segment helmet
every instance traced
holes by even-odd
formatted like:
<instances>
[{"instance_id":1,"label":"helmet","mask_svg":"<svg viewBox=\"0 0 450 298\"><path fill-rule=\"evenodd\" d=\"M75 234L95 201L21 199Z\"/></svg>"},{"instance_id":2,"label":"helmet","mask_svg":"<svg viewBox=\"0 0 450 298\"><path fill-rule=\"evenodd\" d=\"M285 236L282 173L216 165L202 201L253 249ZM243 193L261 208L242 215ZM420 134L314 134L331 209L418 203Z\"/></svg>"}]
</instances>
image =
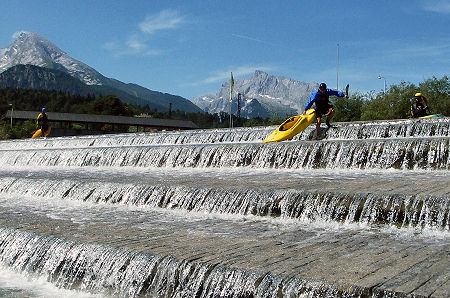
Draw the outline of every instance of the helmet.
<instances>
[{"instance_id":1,"label":"helmet","mask_svg":"<svg viewBox=\"0 0 450 298\"><path fill-rule=\"evenodd\" d=\"M419 92L414 95L417 97L419 97L423 95Z\"/></svg>"},{"instance_id":2,"label":"helmet","mask_svg":"<svg viewBox=\"0 0 450 298\"><path fill-rule=\"evenodd\" d=\"M327 89L327 85L324 83L320 83L319 88L320 89L324 90Z\"/></svg>"},{"instance_id":3,"label":"helmet","mask_svg":"<svg viewBox=\"0 0 450 298\"><path fill-rule=\"evenodd\" d=\"M41 110L44 114L46 112L46 108L44 107L43 106Z\"/></svg>"}]
</instances>

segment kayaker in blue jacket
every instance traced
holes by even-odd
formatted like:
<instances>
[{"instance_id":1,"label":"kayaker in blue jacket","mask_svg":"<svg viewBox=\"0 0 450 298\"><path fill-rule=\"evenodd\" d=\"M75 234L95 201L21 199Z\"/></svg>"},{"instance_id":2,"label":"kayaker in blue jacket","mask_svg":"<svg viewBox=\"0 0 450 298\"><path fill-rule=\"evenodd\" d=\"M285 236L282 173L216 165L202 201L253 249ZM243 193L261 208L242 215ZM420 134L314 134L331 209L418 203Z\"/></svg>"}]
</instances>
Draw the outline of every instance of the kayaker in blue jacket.
<instances>
[{"instance_id":1,"label":"kayaker in blue jacket","mask_svg":"<svg viewBox=\"0 0 450 298\"><path fill-rule=\"evenodd\" d=\"M320 137L320 130L321 120L323 116L327 116L326 123L327 127L332 127L330 123L331 118L333 117L334 113L333 105L330 103L329 98L330 96L345 97L344 92L327 88L327 86L325 83L321 83L318 90L311 93L308 103L304 107L304 114L306 114L306 111L311 108L313 104L315 104L316 122L316 127L315 138Z\"/></svg>"}]
</instances>

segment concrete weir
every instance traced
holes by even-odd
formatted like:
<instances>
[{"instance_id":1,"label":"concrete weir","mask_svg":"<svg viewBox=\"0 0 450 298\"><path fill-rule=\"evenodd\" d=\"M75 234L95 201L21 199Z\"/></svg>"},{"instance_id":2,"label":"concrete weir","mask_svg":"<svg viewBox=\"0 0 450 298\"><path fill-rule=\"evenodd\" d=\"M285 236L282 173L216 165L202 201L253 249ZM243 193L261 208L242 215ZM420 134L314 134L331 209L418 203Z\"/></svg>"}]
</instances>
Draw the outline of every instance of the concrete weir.
<instances>
[{"instance_id":1,"label":"concrete weir","mask_svg":"<svg viewBox=\"0 0 450 298\"><path fill-rule=\"evenodd\" d=\"M329 130L322 141L310 141L311 128L291 141L275 144L262 144L261 140L273 127L206 130L197 131L6 141L0 143L0 294L38 297L33 286L21 287L25 282L17 282L13 286L1 277L5 270L14 272L16 278L32 283L43 279L52 286L76 294L131 297L450 297L450 176L449 141L450 121L445 118L424 121L404 120L369 123L340 123L336 129Z\"/></svg>"}]
</instances>

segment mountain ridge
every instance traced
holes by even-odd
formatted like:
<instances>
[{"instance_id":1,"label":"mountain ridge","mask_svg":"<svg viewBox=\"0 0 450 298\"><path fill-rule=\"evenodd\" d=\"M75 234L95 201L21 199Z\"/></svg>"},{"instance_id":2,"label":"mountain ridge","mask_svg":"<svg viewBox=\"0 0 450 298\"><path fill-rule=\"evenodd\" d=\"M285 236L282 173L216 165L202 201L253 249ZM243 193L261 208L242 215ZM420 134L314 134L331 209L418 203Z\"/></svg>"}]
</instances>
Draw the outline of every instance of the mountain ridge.
<instances>
[{"instance_id":1,"label":"mountain ridge","mask_svg":"<svg viewBox=\"0 0 450 298\"><path fill-rule=\"evenodd\" d=\"M151 90L133 83L125 83L113 78L107 78L93 68L84 63L73 58L46 39L42 37L37 33L29 32L21 32L8 48L0 49L0 74L12 67L18 65L26 65L28 64L44 68L63 72L78 80L95 91L90 93L111 92L126 102L145 106L148 105L152 108L159 111L167 111L171 103L172 110L179 110L187 112L204 112L191 101L180 96L160 92ZM66 92L75 92L66 88ZM22 79L28 76L25 75Z\"/></svg>"},{"instance_id":2,"label":"mountain ridge","mask_svg":"<svg viewBox=\"0 0 450 298\"><path fill-rule=\"evenodd\" d=\"M243 117L250 118L284 117L303 112L303 106L307 101L311 92L318 87L318 83L307 83L280 76L274 76L260 70L256 70L251 78L242 80L235 80L233 101L231 105L232 113L236 115L237 109L237 93L241 94L242 99L240 112ZM229 82L223 84L216 94L212 95L210 94L197 97L192 100L194 103L205 111L211 113L225 112L229 113L230 108L229 93Z\"/></svg>"},{"instance_id":3,"label":"mountain ridge","mask_svg":"<svg viewBox=\"0 0 450 298\"><path fill-rule=\"evenodd\" d=\"M25 65L20 64L12 67L1 73L0 74L0 88L12 88L54 90L66 92L85 96L88 95L100 95L114 94L125 102L137 105L144 106L148 104L150 108L163 111L168 109L168 107L155 103L150 104L143 100L118 89L102 85L88 85L62 71L54 69L50 69L29 64Z\"/></svg>"}]
</instances>

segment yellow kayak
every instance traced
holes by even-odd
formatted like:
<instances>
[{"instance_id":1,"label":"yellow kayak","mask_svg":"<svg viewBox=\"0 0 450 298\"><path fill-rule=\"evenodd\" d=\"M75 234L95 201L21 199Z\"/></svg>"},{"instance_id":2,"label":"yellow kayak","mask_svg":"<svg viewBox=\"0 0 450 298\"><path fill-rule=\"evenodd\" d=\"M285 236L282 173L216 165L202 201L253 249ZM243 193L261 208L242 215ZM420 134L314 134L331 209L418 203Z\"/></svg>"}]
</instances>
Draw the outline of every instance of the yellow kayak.
<instances>
[{"instance_id":1,"label":"yellow kayak","mask_svg":"<svg viewBox=\"0 0 450 298\"><path fill-rule=\"evenodd\" d=\"M42 134L42 130L40 129L38 129L33 133L32 138L33 139L41 137L46 137L50 134L51 130L50 126L47 131L46 130L44 134Z\"/></svg>"},{"instance_id":2,"label":"yellow kayak","mask_svg":"<svg viewBox=\"0 0 450 298\"><path fill-rule=\"evenodd\" d=\"M441 114L434 114L425 116L421 117L418 118L422 119L432 119L441 118L445 118L445 116Z\"/></svg>"},{"instance_id":3,"label":"yellow kayak","mask_svg":"<svg viewBox=\"0 0 450 298\"><path fill-rule=\"evenodd\" d=\"M314 121L315 117L315 109L310 109L304 114L291 117L286 120L275 130L262 141L265 143L274 142L278 142L286 140L291 139L296 135L304 130Z\"/></svg>"}]
</instances>

